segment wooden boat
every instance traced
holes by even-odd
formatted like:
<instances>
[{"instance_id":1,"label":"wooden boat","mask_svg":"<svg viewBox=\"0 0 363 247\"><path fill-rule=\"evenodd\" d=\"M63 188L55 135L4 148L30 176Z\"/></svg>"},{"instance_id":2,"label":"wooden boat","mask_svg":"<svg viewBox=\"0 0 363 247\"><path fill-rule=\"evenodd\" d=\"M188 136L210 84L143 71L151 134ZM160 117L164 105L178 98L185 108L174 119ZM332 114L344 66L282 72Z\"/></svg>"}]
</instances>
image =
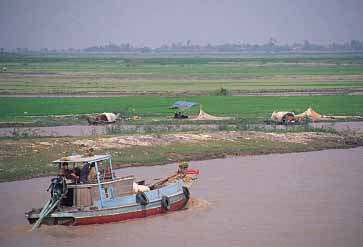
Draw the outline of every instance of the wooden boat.
<instances>
[{"instance_id":1,"label":"wooden boat","mask_svg":"<svg viewBox=\"0 0 363 247\"><path fill-rule=\"evenodd\" d=\"M142 182L136 183L134 176L116 178L112 168L111 154L101 155L83 156L77 155L69 156L52 162L56 164L61 172L65 164L72 164L75 170L80 164L83 165L80 175L80 181L76 174L73 180L67 178L67 174L61 173L56 177L51 179L51 183L48 189L51 195L44 207L40 209L33 209L25 214L30 224L33 224L33 230L42 224L82 225L86 224L105 223L144 217L183 209L186 205L190 197L189 189L193 182L197 177L199 170L193 169L188 169L185 163L179 166L179 170L175 173L162 179L159 179L146 186ZM89 176L85 176L85 172L91 173L92 169L96 171L94 180Z\"/></svg>"}]
</instances>

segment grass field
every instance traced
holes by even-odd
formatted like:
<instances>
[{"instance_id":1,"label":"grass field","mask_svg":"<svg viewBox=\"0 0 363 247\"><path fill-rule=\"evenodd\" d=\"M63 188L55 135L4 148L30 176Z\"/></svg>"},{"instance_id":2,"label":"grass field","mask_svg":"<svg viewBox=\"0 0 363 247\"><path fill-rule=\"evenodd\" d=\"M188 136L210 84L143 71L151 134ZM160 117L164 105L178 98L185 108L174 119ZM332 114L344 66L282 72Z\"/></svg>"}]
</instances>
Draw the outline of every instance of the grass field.
<instances>
[{"instance_id":1,"label":"grass field","mask_svg":"<svg viewBox=\"0 0 363 247\"><path fill-rule=\"evenodd\" d=\"M142 96L127 96L125 97L99 97L87 98L81 97L75 98L65 97L47 98L41 97L36 98L4 97L0 98L0 121L17 121L26 119L30 116L65 115L72 114L83 114L105 112L117 112L126 113L130 115L138 115L145 118L163 118L168 116L172 116L175 110L168 108L177 100L185 100L198 102L203 106L203 110L211 114L219 116L232 116L240 118L255 119L268 119L273 110L282 111L292 111L299 113L305 111L309 106L322 114L329 115L354 115L363 116L363 96L314 96L284 97L270 96L248 97L220 96L200 96L178 97ZM199 108L195 107L187 111L188 114L197 114Z\"/></svg>"},{"instance_id":2,"label":"grass field","mask_svg":"<svg viewBox=\"0 0 363 247\"><path fill-rule=\"evenodd\" d=\"M320 133L307 138L312 133L295 133L293 140L287 141L285 133L269 135L269 133L247 132L241 132L241 137L230 140L222 139L216 139L204 141L190 141L182 139L176 142L167 144L155 144L146 146L138 145L131 145L123 147L105 147L101 149L97 149L95 153L103 154L107 152L111 153L113 157L113 168L129 166L152 165L158 165L175 162L206 159L221 158L232 155L248 155L277 153L298 152L318 150L332 148L347 148L362 145L363 141L362 135L340 134ZM86 138L81 139L68 137L66 138L37 138L15 139L0 139L0 182L48 175L56 172L56 167L50 162L70 154L75 151L78 153L84 153L86 149L75 142L83 139L84 141L92 140L99 144L105 141L105 137L99 138ZM151 138L158 140L163 138L163 135L153 135ZM228 133L219 133L222 137Z\"/></svg>"},{"instance_id":3,"label":"grass field","mask_svg":"<svg viewBox=\"0 0 363 247\"><path fill-rule=\"evenodd\" d=\"M79 55L75 56L59 55L0 55L0 67L6 67L8 71L0 73L0 93L85 93L89 92L100 93L111 92L115 93L154 92L169 93L173 92L206 93L215 91L222 87L231 90L257 91L264 90L291 90L348 89L363 88L363 54L341 53L343 54L310 54L260 55L236 57L209 57L196 55L187 57L128 57L124 55Z\"/></svg>"}]
</instances>

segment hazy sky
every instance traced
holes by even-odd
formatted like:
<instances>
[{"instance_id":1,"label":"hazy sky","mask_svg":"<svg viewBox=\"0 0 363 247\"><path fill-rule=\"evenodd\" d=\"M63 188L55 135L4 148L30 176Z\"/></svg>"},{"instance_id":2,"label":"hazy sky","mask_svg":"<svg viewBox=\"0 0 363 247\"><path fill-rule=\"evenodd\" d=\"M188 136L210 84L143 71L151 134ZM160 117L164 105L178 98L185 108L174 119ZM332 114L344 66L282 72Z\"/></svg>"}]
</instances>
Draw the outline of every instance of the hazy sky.
<instances>
[{"instance_id":1,"label":"hazy sky","mask_svg":"<svg viewBox=\"0 0 363 247\"><path fill-rule=\"evenodd\" d=\"M267 42L271 37L277 39L279 43L301 42L306 39L316 43L326 43L334 41L342 42L354 39L363 40L363 0L231 0L84 0L0 0L0 47L10 48L27 47L33 49L46 48L83 48L94 45L104 45L110 42L118 44L127 42L139 46L147 46L154 47L175 42L191 40L195 44L219 44L227 42L239 42L262 43Z\"/></svg>"}]
</instances>

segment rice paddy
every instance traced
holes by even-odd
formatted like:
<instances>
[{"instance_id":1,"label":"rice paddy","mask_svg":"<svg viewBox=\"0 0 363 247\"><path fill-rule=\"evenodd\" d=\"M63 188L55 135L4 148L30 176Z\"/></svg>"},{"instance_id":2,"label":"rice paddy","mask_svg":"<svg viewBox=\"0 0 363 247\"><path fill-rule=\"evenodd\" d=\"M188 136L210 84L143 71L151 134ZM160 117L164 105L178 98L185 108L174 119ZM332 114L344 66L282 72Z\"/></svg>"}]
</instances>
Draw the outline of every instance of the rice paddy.
<instances>
[{"instance_id":1,"label":"rice paddy","mask_svg":"<svg viewBox=\"0 0 363 247\"><path fill-rule=\"evenodd\" d=\"M315 90L340 89L363 89L363 53L331 53L329 54L295 54L235 55L217 55L213 56L201 55L189 55L182 57L161 54L153 56L129 55L120 54L106 55L89 54L77 55L0 55L0 66L8 69L0 74L0 94L38 93L42 94L55 93L79 93L83 94L92 93L141 93L145 94L154 93L160 93L164 95L175 94L200 94L207 95L218 89L223 88L233 91Z\"/></svg>"}]
</instances>

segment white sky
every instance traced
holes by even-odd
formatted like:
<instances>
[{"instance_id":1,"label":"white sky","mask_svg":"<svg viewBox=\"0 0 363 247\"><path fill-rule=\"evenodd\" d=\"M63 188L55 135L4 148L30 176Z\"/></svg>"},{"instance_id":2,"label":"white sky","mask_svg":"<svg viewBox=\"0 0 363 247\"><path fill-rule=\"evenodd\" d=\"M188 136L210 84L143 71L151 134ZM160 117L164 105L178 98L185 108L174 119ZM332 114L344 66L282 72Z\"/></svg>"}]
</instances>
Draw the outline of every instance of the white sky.
<instances>
[{"instance_id":1,"label":"white sky","mask_svg":"<svg viewBox=\"0 0 363 247\"><path fill-rule=\"evenodd\" d=\"M315 43L344 42L353 39L363 40L363 0L240 0L125 0L0 0L0 47L9 48L26 47L32 49L37 49L45 47L52 49L72 48L84 48L89 46L106 44L110 42L118 44L127 42L137 46L144 46L157 47L163 44L191 40L193 44L219 44L229 42L265 43L271 38L277 39L279 44L301 42L305 39Z\"/></svg>"}]
</instances>

